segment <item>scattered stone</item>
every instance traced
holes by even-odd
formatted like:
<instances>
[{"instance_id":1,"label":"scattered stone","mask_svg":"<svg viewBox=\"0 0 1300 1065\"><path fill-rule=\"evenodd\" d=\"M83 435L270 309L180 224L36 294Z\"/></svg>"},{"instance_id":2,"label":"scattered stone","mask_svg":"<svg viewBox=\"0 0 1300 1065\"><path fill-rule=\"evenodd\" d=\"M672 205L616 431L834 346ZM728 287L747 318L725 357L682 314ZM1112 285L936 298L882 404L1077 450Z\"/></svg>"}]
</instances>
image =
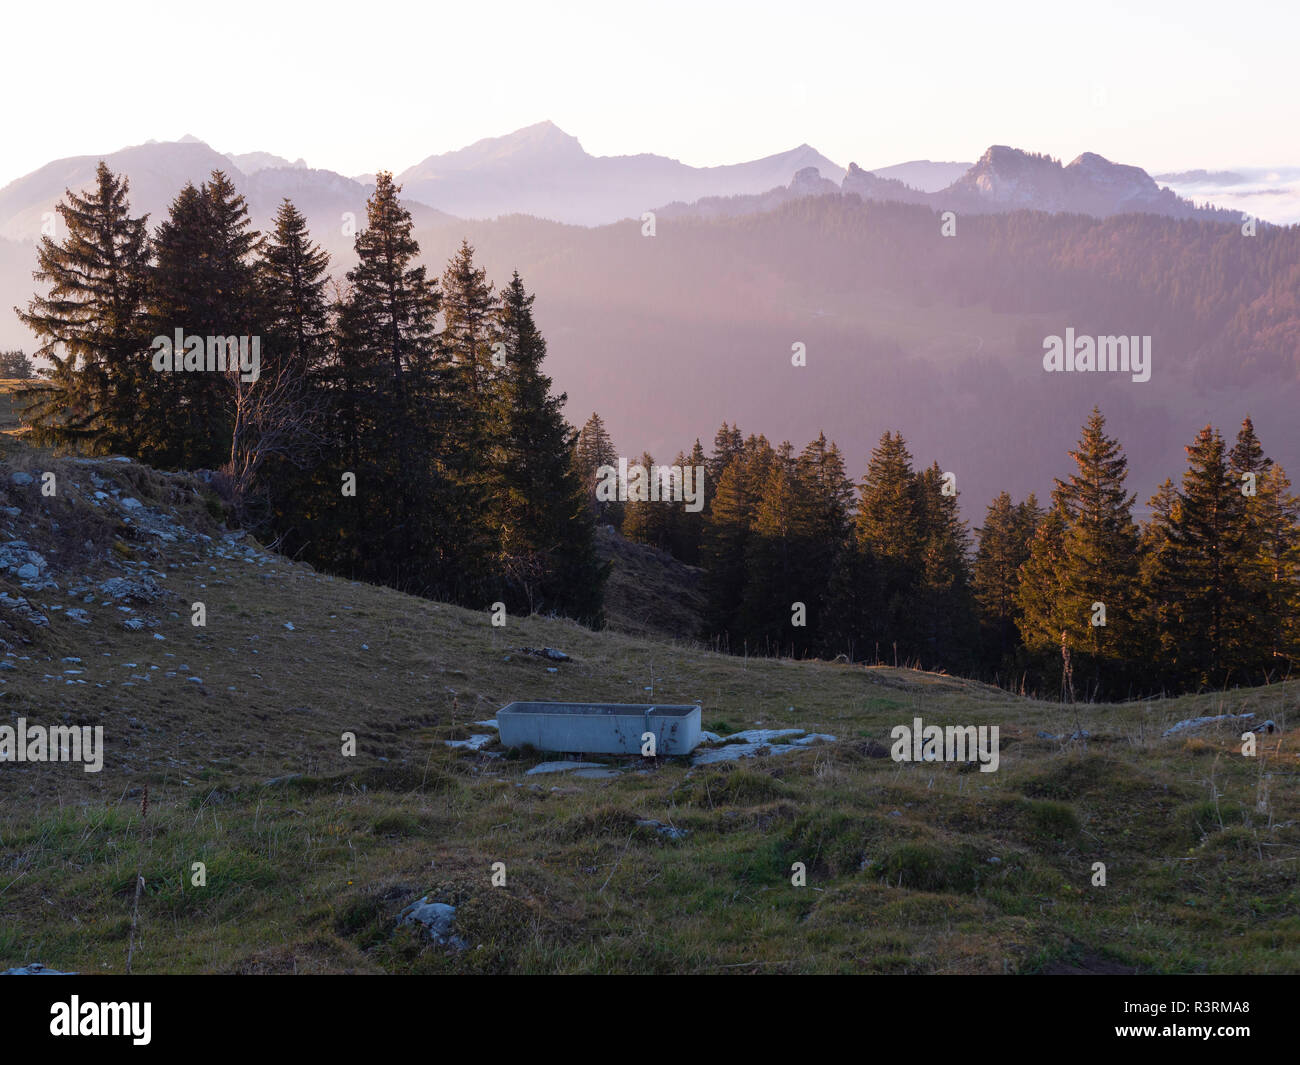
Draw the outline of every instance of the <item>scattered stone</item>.
<instances>
[{"instance_id":1,"label":"scattered stone","mask_svg":"<svg viewBox=\"0 0 1300 1065\"><path fill-rule=\"evenodd\" d=\"M1079 730L1074 732L1067 738L1064 734L1058 735L1041 730L1035 734L1037 737L1057 741L1067 740L1072 741L1089 739L1091 734L1086 730Z\"/></svg>"},{"instance_id":2,"label":"scattered stone","mask_svg":"<svg viewBox=\"0 0 1300 1065\"><path fill-rule=\"evenodd\" d=\"M415 922L423 925L434 942L464 951L470 945L462 938L452 934L457 907L443 903L430 903L425 895L419 900L409 905L399 913L399 925Z\"/></svg>"},{"instance_id":3,"label":"scattered stone","mask_svg":"<svg viewBox=\"0 0 1300 1065\"><path fill-rule=\"evenodd\" d=\"M753 729L737 732L723 738L722 743L742 742L747 743L762 743L787 737L804 735L805 730L798 728L789 728L785 729Z\"/></svg>"},{"instance_id":4,"label":"scattered stone","mask_svg":"<svg viewBox=\"0 0 1300 1065\"><path fill-rule=\"evenodd\" d=\"M1225 714L1208 716L1186 719L1175 724L1165 731L1162 735L1167 736L1198 727L1210 723L1235 720L1244 722L1255 717L1254 712L1247 712L1239 715Z\"/></svg>"},{"instance_id":5,"label":"scattered stone","mask_svg":"<svg viewBox=\"0 0 1300 1065\"><path fill-rule=\"evenodd\" d=\"M571 660L569 655L559 650L547 647L539 648L524 647L519 649L521 654L522 653L545 658L552 661L563 662Z\"/></svg>"},{"instance_id":6,"label":"scattered stone","mask_svg":"<svg viewBox=\"0 0 1300 1065\"><path fill-rule=\"evenodd\" d=\"M489 734L475 734L467 739L444 741L445 745L454 748L472 750L476 751L494 741L496 737Z\"/></svg>"},{"instance_id":7,"label":"scattered stone","mask_svg":"<svg viewBox=\"0 0 1300 1065\"><path fill-rule=\"evenodd\" d=\"M114 599L124 599L142 602L153 602L162 597L162 590L150 576L144 575L134 580L120 577L110 578L99 585L99 591L107 597Z\"/></svg>"},{"instance_id":8,"label":"scattered stone","mask_svg":"<svg viewBox=\"0 0 1300 1065\"><path fill-rule=\"evenodd\" d=\"M606 764L602 763L563 761L541 763L526 771L526 775L536 775L599 768L607 768Z\"/></svg>"},{"instance_id":9,"label":"scattered stone","mask_svg":"<svg viewBox=\"0 0 1300 1065\"><path fill-rule=\"evenodd\" d=\"M33 484L33 478L30 474L20 471L16 471L11 474L11 480L14 485L19 486L27 486Z\"/></svg>"},{"instance_id":10,"label":"scattered stone","mask_svg":"<svg viewBox=\"0 0 1300 1065\"><path fill-rule=\"evenodd\" d=\"M21 619L35 626L40 627L49 626L49 619L45 614L39 611L24 597L15 597L0 591L0 605L9 609Z\"/></svg>"},{"instance_id":11,"label":"scattered stone","mask_svg":"<svg viewBox=\"0 0 1300 1065\"><path fill-rule=\"evenodd\" d=\"M837 737L827 734L806 734L805 730L797 728L781 729L754 729L738 732L718 740L713 733L704 734L706 741L722 745L698 750L692 759L692 765L704 765L763 755L778 755L800 750L817 743L836 741ZM775 743L771 741L792 738L790 743Z\"/></svg>"},{"instance_id":12,"label":"scattered stone","mask_svg":"<svg viewBox=\"0 0 1300 1065\"><path fill-rule=\"evenodd\" d=\"M77 973L60 971L49 968L40 963L31 963L25 966L6 970L0 975L77 975Z\"/></svg>"},{"instance_id":13,"label":"scattered stone","mask_svg":"<svg viewBox=\"0 0 1300 1065\"><path fill-rule=\"evenodd\" d=\"M654 819L637 819L637 826L652 828L658 833L668 838L676 840L684 838L689 834L688 830L665 824Z\"/></svg>"},{"instance_id":14,"label":"scattered stone","mask_svg":"<svg viewBox=\"0 0 1300 1065\"><path fill-rule=\"evenodd\" d=\"M291 631L295 631L295 628L292 622L285 622L283 626L286 630Z\"/></svg>"},{"instance_id":15,"label":"scattered stone","mask_svg":"<svg viewBox=\"0 0 1300 1065\"><path fill-rule=\"evenodd\" d=\"M737 743L717 748L706 749L697 752L692 759L692 765L698 766L764 755L780 755L803 749L792 744L775 744L757 743L753 744Z\"/></svg>"},{"instance_id":16,"label":"scattered stone","mask_svg":"<svg viewBox=\"0 0 1300 1065\"><path fill-rule=\"evenodd\" d=\"M28 581L36 580L42 571L46 569L48 564L41 554L30 549L25 541L15 540L0 547L0 568L15 573L21 580Z\"/></svg>"}]
</instances>

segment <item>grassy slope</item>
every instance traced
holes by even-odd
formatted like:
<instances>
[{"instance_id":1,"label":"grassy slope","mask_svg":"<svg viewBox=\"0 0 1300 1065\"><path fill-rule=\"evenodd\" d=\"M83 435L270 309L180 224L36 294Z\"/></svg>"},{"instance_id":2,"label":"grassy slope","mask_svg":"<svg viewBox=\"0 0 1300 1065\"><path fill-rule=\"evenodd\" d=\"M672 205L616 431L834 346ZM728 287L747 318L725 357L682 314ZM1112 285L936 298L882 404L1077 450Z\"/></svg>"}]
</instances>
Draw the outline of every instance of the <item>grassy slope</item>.
<instances>
[{"instance_id":1,"label":"grassy slope","mask_svg":"<svg viewBox=\"0 0 1300 1065\"><path fill-rule=\"evenodd\" d=\"M1120 969L1235 972L1300 970L1298 742L1288 733L1265 741L1256 760L1241 757L1231 727L1162 739L1167 724L1195 715L1245 708L1293 724L1300 684L1151 703L1082 708L1087 747L1035 738L1074 728L1074 712L959 679L895 669L731 658L643 637L588 631L564 621L514 618L494 629L488 616L322 575L255 548L227 544L174 482L131 466L98 467L151 506L169 505L215 539L172 545L140 543L107 518L86 517L75 535L112 541L107 552L76 562L62 545L51 564L101 577L150 564L166 574L167 599L150 607L165 640L123 630L100 603L84 627L55 612L0 680L0 721L103 724L108 756L99 775L66 764L0 766L0 967L36 960L63 970L122 971L126 960L135 872L146 878L133 966L136 972L714 971L1011 972ZM523 775L540 755L493 759L444 747L511 699L643 700L650 685L657 701L703 702L706 728L795 725L838 735L840 742L794 754L695 770L676 760L608 781ZM992 775L880 758L890 728L918 714L928 722L1001 725L1002 769ZM421 895L459 904L459 929L474 949L450 954L394 923L399 909ZM0 537L57 538L38 497L9 491L24 517ZM574 659L557 667L513 649L561 647ZM635 824L649 817L690 830L677 842ZM52 464L24 448L8 460L33 471ZM189 626L191 601L207 604L207 628ZM1107 863L1108 886L1090 886L1092 862ZM190 886L193 861L207 863L207 887ZM342 732L357 733L357 757L340 755ZM791 886L791 864L806 863L808 886ZM506 863L507 886L490 886L493 862ZM32 598L76 605L52 591Z\"/></svg>"},{"instance_id":2,"label":"grassy slope","mask_svg":"<svg viewBox=\"0 0 1300 1065\"><path fill-rule=\"evenodd\" d=\"M14 395L15 390L24 386L26 382L15 379L0 378L0 433L12 435L19 430L19 422Z\"/></svg>"},{"instance_id":3,"label":"grassy slope","mask_svg":"<svg viewBox=\"0 0 1300 1065\"><path fill-rule=\"evenodd\" d=\"M612 561L613 565L605 589L605 618L608 629L634 636L668 636L689 641L699 634L705 601L701 586L702 569L682 563L667 553L646 545L627 540L610 526L598 526L596 542L600 561Z\"/></svg>"}]
</instances>

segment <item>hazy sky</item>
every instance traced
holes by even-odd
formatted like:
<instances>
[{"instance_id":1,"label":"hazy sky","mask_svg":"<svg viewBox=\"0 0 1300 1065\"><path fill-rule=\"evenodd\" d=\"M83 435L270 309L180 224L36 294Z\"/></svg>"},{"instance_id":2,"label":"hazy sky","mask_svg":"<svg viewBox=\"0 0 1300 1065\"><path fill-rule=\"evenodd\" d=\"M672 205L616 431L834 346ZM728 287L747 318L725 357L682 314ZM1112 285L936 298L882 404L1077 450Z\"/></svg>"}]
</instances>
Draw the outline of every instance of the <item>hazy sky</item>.
<instances>
[{"instance_id":1,"label":"hazy sky","mask_svg":"<svg viewBox=\"0 0 1300 1065\"><path fill-rule=\"evenodd\" d=\"M1070 158L1087 149L1150 169L1300 164L1300 96L1295 83L1300 6L1285 0L1165 3L1034 0L1022 3L764 2L545 3L504 0L393 3L157 2L73 0L54 9L40 4L8 4L0 73L5 122L0 185L55 158L194 133L220 151L266 150L348 174L405 167L427 156L550 118L596 155L655 152L698 165L741 161L810 143L840 164L878 167L915 158L972 160L994 142Z\"/></svg>"}]
</instances>

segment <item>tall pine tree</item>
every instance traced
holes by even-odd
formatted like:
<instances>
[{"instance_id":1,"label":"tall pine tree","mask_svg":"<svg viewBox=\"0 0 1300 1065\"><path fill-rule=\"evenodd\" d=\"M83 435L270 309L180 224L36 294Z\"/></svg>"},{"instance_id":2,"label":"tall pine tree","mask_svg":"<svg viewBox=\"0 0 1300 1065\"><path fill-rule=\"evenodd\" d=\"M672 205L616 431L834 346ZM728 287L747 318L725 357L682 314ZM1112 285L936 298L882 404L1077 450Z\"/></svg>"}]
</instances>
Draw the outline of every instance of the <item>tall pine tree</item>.
<instances>
[{"instance_id":1,"label":"tall pine tree","mask_svg":"<svg viewBox=\"0 0 1300 1065\"><path fill-rule=\"evenodd\" d=\"M35 353L51 361L50 378L18 392L37 444L72 444L97 453L120 451L139 456L138 417L150 385L149 339L144 314L150 250L145 218L130 216L127 178L117 178L102 160L97 167L95 188L79 195L68 190L56 209L68 232L60 243L45 235L38 246L39 269L32 276L48 287L48 295L35 295L25 310L15 308L20 320L43 341Z\"/></svg>"},{"instance_id":2,"label":"tall pine tree","mask_svg":"<svg viewBox=\"0 0 1300 1065\"><path fill-rule=\"evenodd\" d=\"M493 332L500 337L506 365L499 379L502 415L497 433L502 461L498 470L497 510L502 520L501 565L509 592L531 610L557 611L598 627L602 617L602 587L608 570L596 557L593 528L586 507L586 491L574 457L574 434L561 414L567 395L551 396L551 379L541 370L547 344L534 323L532 301L517 271L504 291Z\"/></svg>"}]
</instances>

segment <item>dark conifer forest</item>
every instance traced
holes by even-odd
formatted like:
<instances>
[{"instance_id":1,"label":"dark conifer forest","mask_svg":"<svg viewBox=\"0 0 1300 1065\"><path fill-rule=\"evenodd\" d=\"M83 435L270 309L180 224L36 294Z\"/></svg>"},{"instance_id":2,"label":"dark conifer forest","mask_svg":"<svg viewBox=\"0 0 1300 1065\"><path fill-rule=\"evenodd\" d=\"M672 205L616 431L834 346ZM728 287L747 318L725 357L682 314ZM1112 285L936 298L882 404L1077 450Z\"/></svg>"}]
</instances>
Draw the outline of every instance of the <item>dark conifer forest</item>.
<instances>
[{"instance_id":1,"label":"dark conifer forest","mask_svg":"<svg viewBox=\"0 0 1300 1065\"><path fill-rule=\"evenodd\" d=\"M69 233L64 241L42 238L38 279L50 288L18 314L41 339L52 368L20 393L37 442L75 446L89 454L122 454L165 469L206 470L239 521L317 568L475 607L501 601L512 611L560 614L599 624L603 573L593 547L592 519L573 460L574 437L544 369L546 345L533 320L533 298L516 272L498 291L464 243L440 279L428 276L391 175L381 173L355 241L357 264L339 283L330 282L328 257L312 240L302 216L286 198L269 234L254 231L243 198L223 173L179 191L166 218L152 230L130 211L128 183L101 164L95 189L69 196L58 208ZM207 372L208 349L194 355L195 366L159 372L151 360L151 344L174 333L190 338L260 337L259 372Z\"/></svg>"},{"instance_id":2,"label":"dark conifer forest","mask_svg":"<svg viewBox=\"0 0 1300 1065\"><path fill-rule=\"evenodd\" d=\"M608 497L597 481L621 456L598 413L575 432L543 368L547 346L533 319L533 298L517 272L498 289L463 242L440 278L429 276L392 176L381 172L355 240L356 265L338 281L294 204L285 198L268 234L254 231L244 199L223 172L180 191L156 227L131 212L128 182L100 164L97 187L64 199L67 239L42 238L38 279L50 287L18 314L40 338L51 369L20 392L37 440L99 454L123 454L164 468L204 470L239 520L320 569L463 605L568 616L599 627L607 566L597 559L594 528L601 523L701 569L706 606L698 639L732 653L831 658L941 670L988 680L1018 692L1092 701L1262 683L1288 676L1300 650L1300 501L1245 417L1233 439L1208 425L1187 446L1187 467L1160 486L1145 523L1136 523L1125 452L1094 407L1047 501L998 494L975 529L960 514L956 476L912 456L901 429L887 429L869 456L846 456L822 433L801 450L722 423L707 454L698 438L664 465L701 471L701 502ZM191 372L157 372L148 355L154 337L259 336L263 354L257 374Z\"/></svg>"}]
</instances>

